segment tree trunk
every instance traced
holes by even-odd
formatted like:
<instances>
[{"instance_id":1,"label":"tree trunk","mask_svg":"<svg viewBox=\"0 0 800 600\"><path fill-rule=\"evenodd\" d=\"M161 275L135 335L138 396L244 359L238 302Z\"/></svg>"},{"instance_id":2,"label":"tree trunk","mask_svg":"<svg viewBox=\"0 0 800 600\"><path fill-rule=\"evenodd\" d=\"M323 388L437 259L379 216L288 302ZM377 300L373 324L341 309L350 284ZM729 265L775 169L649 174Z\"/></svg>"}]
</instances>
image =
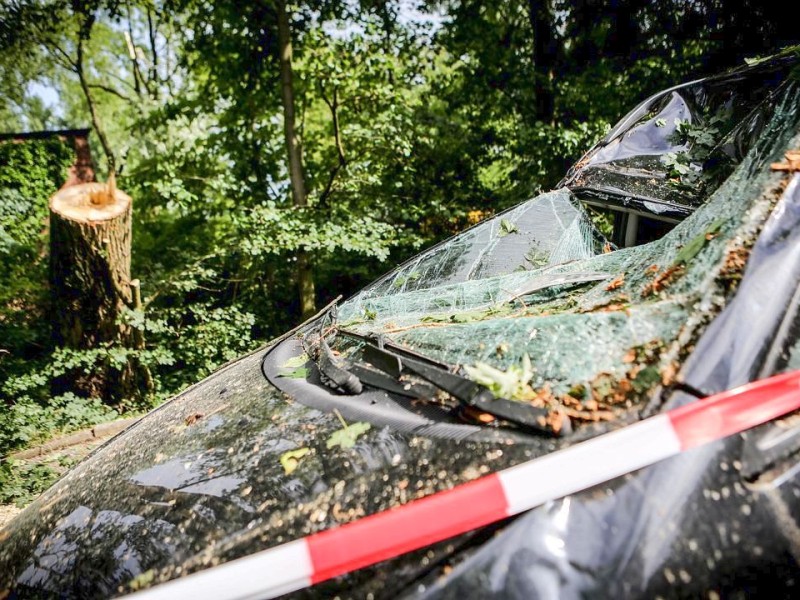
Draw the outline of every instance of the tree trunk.
<instances>
[{"instance_id":1,"label":"tree trunk","mask_svg":"<svg viewBox=\"0 0 800 600\"><path fill-rule=\"evenodd\" d=\"M557 50L555 25L550 0L529 0L528 9L528 14L533 34L533 64L534 70L536 119L552 124L554 119L555 97L553 81L558 51Z\"/></svg>"},{"instance_id":2,"label":"tree trunk","mask_svg":"<svg viewBox=\"0 0 800 600\"><path fill-rule=\"evenodd\" d=\"M302 162L302 151L296 130L292 61L292 50L291 33L285 0L278 0L277 5L280 73L281 77L281 94L284 117L284 134L288 157L289 171L294 206L307 207L307 201ZM301 248L297 254L296 273L300 306L302 317L307 318L315 313L315 287L311 262L308 253Z\"/></svg>"},{"instance_id":3,"label":"tree trunk","mask_svg":"<svg viewBox=\"0 0 800 600\"><path fill-rule=\"evenodd\" d=\"M131 256L131 198L122 192L99 183L89 183L62 188L50 199L50 258L53 313L53 339L58 346L81 350L96 349L112 344L134 347L137 333L121 321L124 306L132 306L134 298L130 274ZM80 368L54 381L55 393L70 391L83 396L99 397L108 402L138 396L142 386L146 389L153 384L146 368L133 359L123 368L107 364L97 365L88 375Z\"/></svg>"},{"instance_id":4,"label":"tree trunk","mask_svg":"<svg viewBox=\"0 0 800 600\"><path fill-rule=\"evenodd\" d=\"M613 0L607 6L611 28L609 32L607 43L607 54L619 58L628 59L634 55L638 44L639 25L637 21L637 15L641 4L635 0Z\"/></svg>"}]
</instances>

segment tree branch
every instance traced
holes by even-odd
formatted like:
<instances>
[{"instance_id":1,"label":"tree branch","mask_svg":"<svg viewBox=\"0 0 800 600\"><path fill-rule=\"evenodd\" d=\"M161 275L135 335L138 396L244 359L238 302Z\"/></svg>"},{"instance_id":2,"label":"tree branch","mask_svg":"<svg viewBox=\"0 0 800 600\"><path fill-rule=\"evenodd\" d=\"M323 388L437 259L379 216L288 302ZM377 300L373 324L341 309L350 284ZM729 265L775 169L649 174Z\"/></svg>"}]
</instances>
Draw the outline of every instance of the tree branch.
<instances>
[{"instance_id":1,"label":"tree branch","mask_svg":"<svg viewBox=\"0 0 800 600\"><path fill-rule=\"evenodd\" d=\"M136 104L131 98L127 96L115 89L109 86L101 84L93 83L89 83L88 87L93 89L97 89L108 93L114 95L127 102L132 104Z\"/></svg>"},{"instance_id":2,"label":"tree branch","mask_svg":"<svg viewBox=\"0 0 800 600\"><path fill-rule=\"evenodd\" d=\"M141 96L141 86L145 89L150 97L153 98L154 94L149 81L144 76L140 67L137 52L137 48L134 42L130 1L126 5L128 21L128 29L125 33L125 37L133 70L134 80L134 87L137 95Z\"/></svg>"},{"instance_id":3,"label":"tree branch","mask_svg":"<svg viewBox=\"0 0 800 600\"><path fill-rule=\"evenodd\" d=\"M62 61L61 66L69 70L75 71L75 62L70 55L57 44L55 43L50 44L46 42L45 44L54 52L53 57L58 61Z\"/></svg>"},{"instance_id":4,"label":"tree branch","mask_svg":"<svg viewBox=\"0 0 800 600\"><path fill-rule=\"evenodd\" d=\"M54 59L64 68L71 71L75 71L75 61L51 36L51 31L45 27L42 19L32 19L31 24L33 28L37 31L37 36L42 42L45 47L48 48Z\"/></svg>"},{"instance_id":5,"label":"tree branch","mask_svg":"<svg viewBox=\"0 0 800 600\"><path fill-rule=\"evenodd\" d=\"M163 33L165 41L165 67L166 79L165 81L170 98L174 96L174 92L172 84L173 75L178 71L178 64L173 71L170 64L170 60L172 52L172 37L174 31L172 22L168 22L169 35L165 32ZM180 64L180 61L175 61L179 64Z\"/></svg>"},{"instance_id":6,"label":"tree branch","mask_svg":"<svg viewBox=\"0 0 800 600\"><path fill-rule=\"evenodd\" d=\"M77 43L77 60L75 67L90 113L93 126L97 134L106 157L109 174L115 173L116 163L115 157L103 128L101 122L88 82L85 75L83 64L83 47L84 39L88 39L90 33L91 23L85 30L86 37L84 37L84 27L82 27L82 31Z\"/></svg>"},{"instance_id":7,"label":"tree branch","mask_svg":"<svg viewBox=\"0 0 800 600\"><path fill-rule=\"evenodd\" d=\"M104 74L108 77L114 79L127 88L132 91L136 92L135 88L130 84L130 82L110 71L109 71Z\"/></svg>"},{"instance_id":8,"label":"tree branch","mask_svg":"<svg viewBox=\"0 0 800 600\"><path fill-rule=\"evenodd\" d=\"M158 53L156 45L156 31L153 20L151 7L147 6L147 17L150 48L152 61L150 71L150 77L151 81L158 82ZM156 85L156 91L158 88Z\"/></svg>"},{"instance_id":9,"label":"tree branch","mask_svg":"<svg viewBox=\"0 0 800 600\"><path fill-rule=\"evenodd\" d=\"M338 160L336 165L331 169L328 181L319 199L320 205L327 206L330 195L332 191L334 182L341 169L347 165L347 161L342 143L338 112L339 103L338 99L337 86L333 86L332 100L329 101L320 82L320 93L323 100L331 112L335 147L336 147Z\"/></svg>"},{"instance_id":10,"label":"tree branch","mask_svg":"<svg viewBox=\"0 0 800 600\"><path fill-rule=\"evenodd\" d=\"M323 100L329 108L331 112L335 145L336 146L339 162L343 166L347 163L341 138L338 111L339 104L338 100L337 87L334 85L333 90L332 101L328 101L323 90L322 95Z\"/></svg>"}]
</instances>

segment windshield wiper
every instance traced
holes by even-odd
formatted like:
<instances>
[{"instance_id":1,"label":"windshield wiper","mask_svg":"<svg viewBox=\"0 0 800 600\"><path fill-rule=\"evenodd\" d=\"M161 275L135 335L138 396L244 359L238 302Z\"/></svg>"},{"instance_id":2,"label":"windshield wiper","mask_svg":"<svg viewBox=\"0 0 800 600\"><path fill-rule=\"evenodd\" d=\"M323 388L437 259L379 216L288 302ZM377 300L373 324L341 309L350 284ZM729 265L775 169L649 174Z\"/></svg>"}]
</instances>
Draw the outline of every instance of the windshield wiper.
<instances>
[{"instance_id":1,"label":"windshield wiper","mask_svg":"<svg viewBox=\"0 0 800 600\"><path fill-rule=\"evenodd\" d=\"M572 432L568 419L565 415L555 427L550 421L550 414L547 409L536 407L524 402L519 402L495 396L489 389L466 377L408 356L399 356L385 348L381 349L369 343L364 347L364 359L370 363L376 356L398 360L400 367L400 373L407 372L422 378L456 399L463 405L473 408L522 427L550 435L561 435Z\"/></svg>"},{"instance_id":2,"label":"windshield wiper","mask_svg":"<svg viewBox=\"0 0 800 600\"><path fill-rule=\"evenodd\" d=\"M341 393L352 395L360 394L363 388L361 380L339 363L325 339L324 333L320 330L317 334L317 339L309 343L304 339L303 343L304 349L317 366L321 381L324 385Z\"/></svg>"},{"instance_id":3,"label":"windshield wiper","mask_svg":"<svg viewBox=\"0 0 800 600\"><path fill-rule=\"evenodd\" d=\"M435 360L394 343L380 335L369 336L335 327L335 306L330 311L327 332L324 319L303 338L303 347L318 369L321 383L336 392L355 396L362 392L364 384L391 393L407 397L434 399L439 391L446 393L464 407L488 414L527 430L551 436L558 436L572 433L569 417L533 405L495 396L488 388L459 373L458 368ZM337 333L363 342L361 361L344 361L336 357L326 338ZM565 277L562 283L574 278L599 277L599 273L583 273Z\"/></svg>"},{"instance_id":4,"label":"windshield wiper","mask_svg":"<svg viewBox=\"0 0 800 600\"><path fill-rule=\"evenodd\" d=\"M454 371L454 368L397 345L382 337L372 338L351 331L339 329L338 333L364 341L362 356L363 363L356 363L348 370L358 376L365 375L364 383L388 391L412 397L432 397L430 387L418 384L404 383L399 378L404 375L410 375L422 379L438 390L444 391L463 406L475 409L528 430L552 436L566 435L572 431L568 417L564 416L554 421L551 414L547 409L533 406L528 403L515 401L495 396L489 389Z\"/></svg>"}]
</instances>

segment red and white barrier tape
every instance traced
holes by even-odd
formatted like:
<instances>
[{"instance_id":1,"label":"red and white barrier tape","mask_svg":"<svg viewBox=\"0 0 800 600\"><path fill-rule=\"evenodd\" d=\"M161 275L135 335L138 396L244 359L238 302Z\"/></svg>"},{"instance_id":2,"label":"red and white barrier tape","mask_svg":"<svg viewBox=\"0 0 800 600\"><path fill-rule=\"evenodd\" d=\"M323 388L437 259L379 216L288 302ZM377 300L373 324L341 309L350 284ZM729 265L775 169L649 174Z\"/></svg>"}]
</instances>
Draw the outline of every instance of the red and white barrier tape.
<instances>
[{"instance_id":1,"label":"red and white barrier tape","mask_svg":"<svg viewBox=\"0 0 800 600\"><path fill-rule=\"evenodd\" d=\"M545 502L578 492L649 465L686 450L748 429L800 408L800 370L749 384L642 421L624 428L456 487L365 518L162 584L135 594L136 600L170 599L178 597L225 599L272 598L461 534L533 508Z\"/></svg>"}]
</instances>

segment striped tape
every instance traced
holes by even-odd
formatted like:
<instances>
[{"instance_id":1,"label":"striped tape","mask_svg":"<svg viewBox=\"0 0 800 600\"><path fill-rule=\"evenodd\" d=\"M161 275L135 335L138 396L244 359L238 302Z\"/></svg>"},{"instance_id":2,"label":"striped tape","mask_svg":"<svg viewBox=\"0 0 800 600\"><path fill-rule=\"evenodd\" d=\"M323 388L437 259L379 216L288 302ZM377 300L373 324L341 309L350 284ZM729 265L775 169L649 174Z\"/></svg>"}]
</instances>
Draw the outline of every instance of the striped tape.
<instances>
[{"instance_id":1,"label":"striped tape","mask_svg":"<svg viewBox=\"0 0 800 600\"><path fill-rule=\"evenodd\" d=\"M748 429L800 408L800 370L746 385L642 421L624 428L453 488L374 515L156 586L133 595L138 600L171 599L177 597L228 599L272 598L429 545L523 512L541 504L594 486L692 448Z\"/></svg>"}]
</instances>

